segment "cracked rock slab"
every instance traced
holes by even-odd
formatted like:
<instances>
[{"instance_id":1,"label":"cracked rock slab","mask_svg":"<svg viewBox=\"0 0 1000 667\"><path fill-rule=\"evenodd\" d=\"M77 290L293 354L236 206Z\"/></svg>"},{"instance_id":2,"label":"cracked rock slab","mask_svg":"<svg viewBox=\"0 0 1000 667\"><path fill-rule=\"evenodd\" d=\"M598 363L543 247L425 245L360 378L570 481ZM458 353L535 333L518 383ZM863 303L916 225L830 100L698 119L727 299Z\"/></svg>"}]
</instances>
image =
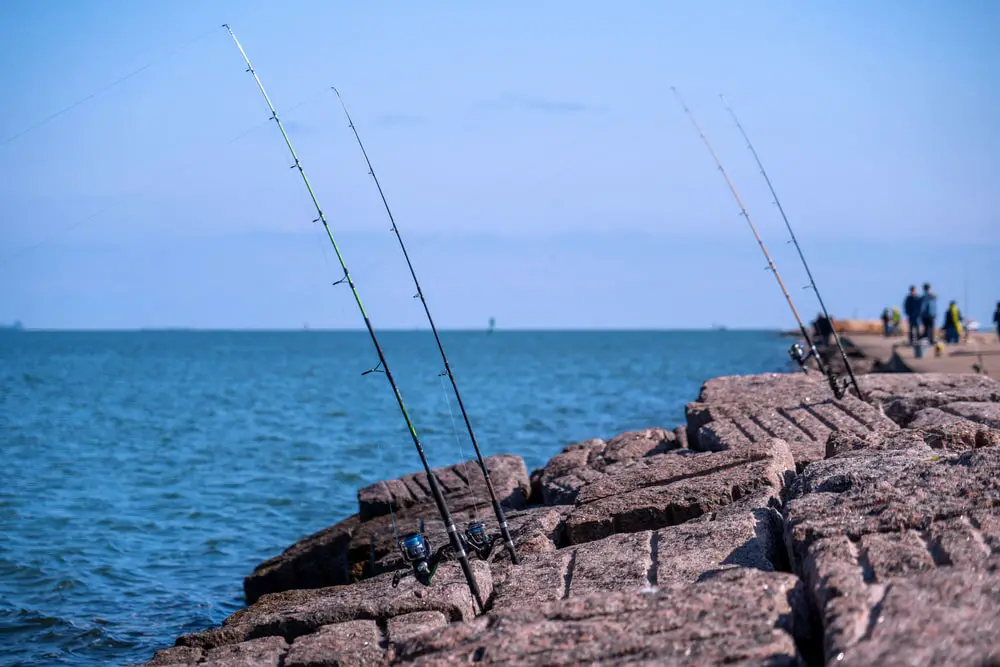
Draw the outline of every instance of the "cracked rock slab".
<instances>
[{"instance_id":1,"label":"cracked rock slab","mask_svg":"<svg viewBox=\"0 0 1000 667\"><path fill-rule=\"evenodd\" d=\"M433 501L426 473L421 471L398 479L381 481L358 490L359 518L363 521L390 513L390 503L393 510L398 511L417 505L432 505ZM520 456L505 454L492 456L484 459L499 500L508 507L521 507L530 494L530 484L527 470ZM449 506L461 496L470 496L478 499L489 498L483 475L477 461L471 460L460 464L432 469Z\"/></svg>"},{"instance_id":2,"label":"cracked rock slab","mask_svg":"<svg viewBox=\"0 0 1000 667\"><path fill-rule=\"evenodd\" d=\"M388 664L388 657L382 631L374 620L356 620L322 626L312 633L298 637L293 642L282 667L345 667L349 665L360 667L381 667Z\"/></svg>"},{"instance_id":3,"label":"cracked rock slab","mask_svg":"<svg viewBox=\"0 0 1000 667\"><path fill-rule=\"evenodd\" d=\"M478 612L458 563L446 562L440 565L431 586L423 586L410 577L402 579L397 589L391 587L392 575L387 573L352 585L316 589L287 591L263 596L257 603L228 617L220 627L182 636L177 641L178 645L207 648L238 643L251 638L266 636L283 637L287 642L314 632L320 627L360 619L370 619L384 622L393 617L420 611L438 611L451 621L473 618ZM492 594L492 581L489 564L474 559L470 564L484 600Z\"/></svg>"},{"instance_id":4,"label":"cracked rock slab","mask_svg":"<svg viewBox=\"0 0 1000 667\"><path fill-rule=\"evenodd\" d=\"M695 449L710 451L740 448L778 438L788 443L799 471L807 464L824 458L827 440L832 433L843 432L858 434L895 432L900 428L874 407L854 397L811 399L789 396L782 405L751 406L727 404L689 404L687 408L689 425L699 425L694 435Z\"/></svg>"},{"instance_id":5,"label":"cracked rock slab","mask_svg":"<svg viewBox=\"0 0 1000 667\"><path fill-rule=\"evenodd\" d=\"M805 579L811 601L824 627L824 651L827 662L850 660L852 664L975 664L949 661L947 646L953 646L956 656L986 657L985 646L997 646L998 614L995 600L1000 552L1000 448L992 447L958 453L932 449L921 442L919 447L891 449L848 449L825 461L812 464L790 488L790 499L785 508L785 537L794 570ZM921 657L910 662L892 653L905 643L907 655ZM938 628L950 628L956 637L952 642L943 642ZM933 622L938 626L922 635L916 628ZM927 601L940 600L945 608L928 609ZM880 655L889 662L865 661Z\"/></svg>"},{"instance_id":6,"label":"cracked rock slab","mask_svg":"<svg viewBox=\"0 0 1000 667\"><path fill-rule=\"evenodd\" d=\"M602 539L526 558L516 570L495 581L493 610L514 608L596 593L635 590L650 586L686 586L726 568L753 568L768 572L786 566L781 518L776 509L766 507L706 515L702 520L665 528L610 536Z\"/></svg>"},{"instance_id":7,"label":"cracked rock slab","mask_svg":"<svg viewBox=\"0 0 1000 667\"><path fill-rule=\"evenodd\" d=\"M1000 382L987 376L979 374L903 373L869 374L858 379L869 402L882 407L886 415L901 426L907 426L917 413L926 408L938 408L955 402L980 402L993 403L1000 402Z\"/></svg>"},{"instance_id":8,"label":"cracked rock slab","mask_svg":"<svg viewBox=\"0 0 1000 667\"><path fill-rule=\"evenodd\" d=\"M670 431L660 427L622 433L608 440L593 439L567 446L544 466L534 478L534 483L543 503L547 505L572 504L581 488L603 477L609 467L682 448L685 444L677 435L676 430Z\"/></svg>"},{"instance_id":9,"label":"cracked rock slab","mask_svg":"<svg viewBox=\"0 0 1000 667\"><path fill-rule=\"evenodd\" d=\"M342 585L380 573L400 561L388 507L387 489L394 490L394 509L401 532L417 527L419 519L425 521L426 536L436 545L447 543L448 537L433 500L425 493L426 475L412 474L400 479L377 483L359 491L359 504L365 510L299 541L280 554L258 565L244 581L244 591L247 602L251 604L267 593ZM434 469L454 521L461 528L483 509L489 516L480 516L490 531L497 532L495 517L489 509L489 497L480 469L474 460L462 464ZM498 496L508 511L513 512L522 506L529 489L528 475L522 459L511 454L486 458ZM403 487L413 490L404 502Z\"/></svg>"},{"instance_id":10,"label":"cracked rock slab","mask_svg":"<svg viewBox=\"0 0 1000 667\"><path fill-rule=\"evenodd\" d=\"M745 449L706 453L697 453L681 450L651 457L609 469L606 476L580 490L575 507L566 518L566 537L572 545L603 538L616 533L638 532L679 524L724 507L763 488L781 489L794 471L794 462L786 443L776 439L764 444L756 444Z\"/></svg>"},{"instance_id":11,"label":"cracked rock slab","mask_svg":"<svg viewBox=\"0 0 1000 667\"><path fill-rule=\"evenodd\" d=\"M597 594L494 612L468 623L455 624L410 640L398 647L395 664L416 666L477 664L510 666L602 664L607 665L697 665L716 664L751 665L803 665L793 638L802 597L796 578L788 574L733 569L701 583L682 588Z\"/></svg>"},{"instance_id":12,"label":"cracked rock slab","mask_svg":"<svg viewBox=\"0 0 1000 667\"><path fill-rule=\"evenodd\" d=\"M144 664L145 667L228 667L283 667L283 661L289 648L285 640L279 637L263 637L231 645L220 646L206 650L193 647L174 647L158 651L152 660Z\"/></svg>"}]
</instances>

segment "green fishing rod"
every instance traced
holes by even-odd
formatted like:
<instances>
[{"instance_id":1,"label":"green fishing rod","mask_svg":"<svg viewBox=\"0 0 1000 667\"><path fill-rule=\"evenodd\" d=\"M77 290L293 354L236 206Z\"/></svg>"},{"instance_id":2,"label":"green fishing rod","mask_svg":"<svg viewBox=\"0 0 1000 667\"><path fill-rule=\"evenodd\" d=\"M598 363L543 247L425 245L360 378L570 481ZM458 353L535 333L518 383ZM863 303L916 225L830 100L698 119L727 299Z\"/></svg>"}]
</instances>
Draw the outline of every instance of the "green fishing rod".
<instances>
[{"instance_id":1,"label":"green fishing rod","mask_svg":"<svg viewBox=\"0 0 1000 667\"><path fill-rule=\"evenodd\" d=\"M444 373L448 376L475 452L479 466L483 474L486 485L499 526L504 544L514 564L518 564L519 560L502 507L499 501L472 425L443 345L404 242L368 155L351 116L342 97L336 87L331 87L336 94L368 167L371 176L378 191L415 285L416 295L421 301L444 365Z\"/></svg>"},{"instance_id":2,"label":"green fishing rod","mask_svg":"<svg viewBox=\"0 0 1000 667\"><path fill-rule=\"evenodd\" d=\"M292 168L297 168L318 214L314 222L321 222L324 228L343 271L343 277L333 284L347 283L352 292L378 356L378 365L363 374L382 372L386 375L425 471L431 492L448 534L453 551L460 563L469 587L481 611L485 611L484 603L463 545L436 479L429 465L421 443L385 357L371 322L365 310L348 268L297 155L271 101L241 44L228 24L223 24L235 43L267 104L294 161Z\"/></svg>"},{"instance_id":3,"label":"green fishing rod","mask_svg":"<svg viewBox=\"0 0 1000 667\"><path fill-rule=\"evenodd\" d=\"M792 242L795 246L801 261L809 279L811 287L816 296L824 316L830 325L836 345L850 380L859 398L863 399L863 395L844 347L823 300L802 250L774 188L758 155L746 132L735 113L726 100L723 94L718 95L747 144L747 147L753 156L770 191L774 202L782 217Z\"/></svg>"},{"instance_id":4,"label":"green fishing rod","mask_svg":"<svg viewBox=\"0 0 1000 667\"><path fill-rule=\"evenodd\" d=\"M835 381L834 376L830 373L818 352L781 278L771 257L747 211L735 187L703 130L675 87L671 86L672 91L683 110L688 116L724 178L740 209L741 214L747 221L754 236L768 263L768 268L774 275L799 327L801 333L809 349L809 353L804 353L796 342L789 351L790 356L798 363L803 372L808 372L806 364L810 357L814 357L818 368L830 381L831 387L837 399L843 396L843 391Z\"/></svg>"}]
</instances>

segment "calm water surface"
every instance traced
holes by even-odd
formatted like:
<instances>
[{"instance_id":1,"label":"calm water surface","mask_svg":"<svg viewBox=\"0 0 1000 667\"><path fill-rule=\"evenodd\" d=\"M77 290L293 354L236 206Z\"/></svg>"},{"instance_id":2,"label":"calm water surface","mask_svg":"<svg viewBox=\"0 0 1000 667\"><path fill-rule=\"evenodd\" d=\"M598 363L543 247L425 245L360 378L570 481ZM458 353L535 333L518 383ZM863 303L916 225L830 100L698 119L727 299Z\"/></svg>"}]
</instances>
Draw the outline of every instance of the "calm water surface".
<instances>
[{"instance_id":1,"label":"calm water surface","mask_svg":"<svg viewBox=\"0 0 1000 667\"><path fill-rule=\"evenodd\" d=\"M355 512L357 487L419 469L419 463L383 374L360 375L376 361L370 341L364 332L0 332L0 665L119 665L144 661L180 634L216 624L242 605L242 579L258 563L298 539ZM786 370L785 341L772 332L514 332L441 334L485 454L515 452L536 468L567 443L657 425L672 427L684 421L683 407L709 376ZM385 351L434 467L472 457L471 447L453 431L440 360L429 332L382 333Z\"/></svg>"}]
</instances>

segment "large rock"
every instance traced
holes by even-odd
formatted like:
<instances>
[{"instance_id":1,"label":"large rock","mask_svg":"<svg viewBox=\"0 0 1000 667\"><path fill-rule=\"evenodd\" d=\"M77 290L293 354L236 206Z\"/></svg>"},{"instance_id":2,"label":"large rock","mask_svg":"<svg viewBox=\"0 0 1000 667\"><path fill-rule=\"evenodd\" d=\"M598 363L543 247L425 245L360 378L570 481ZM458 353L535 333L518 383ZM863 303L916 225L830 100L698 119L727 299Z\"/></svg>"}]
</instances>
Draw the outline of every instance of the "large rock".
<instances>
[{"instance_id":1,"label":"large rock","mask_svg":"<svg viewBox=\"0 0 1000 667\"><path fill-rule=\"evenodd\" d=\"M395 517L401 533L414 529L423 519L428 537L436 547L449 541L436 506L429 494L425 474L414 474L365 487L358 492L360 512L295 543L281 554L258 565L244 581L244 591L247 602L252 604L264 594L288 590L343 585L383 572L399 562L392 521ZM460 529L476 516L495 532L497 527L480 469L474 460L462 464L434 469L453 519ZM511 512L523 506L531 489L523 459L510 455L498 455L485 458L497 495ZM390 494L393 502L394 518L388 511Z\"/></svg>"},{"instance_id":2,"label":"large rock","mask_svg":"<svg viewBox=\"0 0 1000 667\"><path fill-rule=\"evenodd\" d=\"M602 477L609 466L680 449L683 445L676 432L660 428L652 428L639 431L624 432L606 441L595 439L568 445L539 471L534 480L541 502L548 505L571 504L575 501L577 493L585 485Z\"/></svg>"},{"instance_id":3,"label":"large rock","mask_svg":"<svg viewBox=\"0 0 1000 667\"><path fill-rule=\"evenodd\" d=\"M383 623L394 617L415 612L437 611L451 621L471 619L478 612L458 563L446 562L440 565L431 586L425 587L410 577L404 578L396 589L389 584L393 576L386 574L351 585L307 590L295 590L266 595L249 608L237 612L224 620L221 627L182 636L177 640L178 645L205 649L238 643L264 636L277 636L289 641L314 632L323 626L367 618ZM489 564L473 559L471 565L484 600L491 596L493 587Z\"/></svg>"},{"instance_id":4,"label":"large rock","mask_svg":"<svg viewBox=\"0 0 1000 667\"><path fill-rule=\"evenodd\" d=\"M418 472L397 479L378 482L358 490L359 519L363 521L390 513L390 506L397 512L416 505L434 505L426 472ZM449 505L459 507L490 500L481 469L475 459L463 463L432 470ZM507 454L485 457L485 462L498 498L506 507L522 507L530 494L530 486L527 469L521 457Z\"/></svg>"},{"instance_id":5,"label":"large rock","mask_svg":"<svg viewBox=\"0 0 1000 667\"><path fill-rule=\"evenodd\" d=\"M190 666L209 667L290 667L289 663L284 661L289 648L284 639L272 636L253 639L230 645L225 645L205 650L200 648L179 646L161 650L149 662L145 663L146 667L186 667Z\"/></svg>"},{"instance_id":6,"label":"large rock","mask_svg":"<svg viewBox=\"0 0 1000 667\"><path fill-rule=\"evenodd\" d=\"M804 664L796 649L794 633L808 633L801 593L794 575L743 569L720 573L700 583L681 588L596 594L494 612L467 623L455 624L421 635L397 647L395 664L415 666L481 664L513 667L543 665L701 665L714 664L788 666Z\"/></svg>"},{"instance_id":7,"label":"large rock","mask_svg":"<svg viewBox=\"0 0 1000 667\"><path fill-rule=\"evenodd\" d=\"M540 603L595 593L637 589L646 586L668 587L694 583L706 575L725 569L740 567L771 571L787 567L784 551L781 517L772 507L706 514L702 520L655 530L614 535L595 541L525 558L521 565L495 582L494 610L536 605Z\"/></svg>"},{"instance_id":8,"label":"large rock","mask_svg":"<svg viewBox=\"0 0 1000 667\"><path fill-rule=\"evenodd\" d=\"M583 487L579 492L575 506L566 519L566 536L571 545L596 540L616 533L644 531L679 524L719 509L762 488L781 489L794 471L794 462L786 443L775 438L765 444L754 444L741 449L702 453L679 450L609 467L603 477Z\"/></svg>"},{"instance_id":9,"label":"large rock","mask_svg":"<svg viewBox=\"0 0 1000 667\"><path fill-rule=\"evenodd\" d=\"M861 377L859 381L868 401L884 410L885 414L901 426L907 426L917 413L926 408L935 408L958 402L1000 402L1000 382L982 374L893 373L889 374L874 374Z\"/></svg>"},{"instance_id":10,"label":"large rock","mask_svg":"<svg viewBox=\"0 0 1000 667\"><path fill-rule=\"evenodd\" d=\"M826 461L811 464L792 486L786 509L786 541L795 571L806 580L812 603L823 624L826 661L853 664L973 664L988 657L1000 643L998 556L1000 552L1000 484L1000 448L992 447L957 453L932 449L917 435L917 441L895 443L897 447L845 449ZM943 636L961 637L955 641L943 642Z\"/></svg>"},{"instance_id":11,"label":"large rock","mask_svg":"<svg viewBox=\"0 0 1000 667\"><path fill-rule=\"evenodd\" d=\"M689 437L694 449L713 451L745 447L752 443L762 443L774 438L780 438L789 444L799 472L807 464L824 458L827 440L832 433L842 431L862 434L871 432L880 433L897 431L899 427L874 407L852 396L836 399L808 392L779 391L780 383L773 381L766 385L770 391L762 396L759 404L711 403L690 403L686 408L689 428L697 428ZM788 383L793 388L805 384L805 377ZM726 397L724 393L716 391L709 395Z\"/></svg>"}]
</instances>

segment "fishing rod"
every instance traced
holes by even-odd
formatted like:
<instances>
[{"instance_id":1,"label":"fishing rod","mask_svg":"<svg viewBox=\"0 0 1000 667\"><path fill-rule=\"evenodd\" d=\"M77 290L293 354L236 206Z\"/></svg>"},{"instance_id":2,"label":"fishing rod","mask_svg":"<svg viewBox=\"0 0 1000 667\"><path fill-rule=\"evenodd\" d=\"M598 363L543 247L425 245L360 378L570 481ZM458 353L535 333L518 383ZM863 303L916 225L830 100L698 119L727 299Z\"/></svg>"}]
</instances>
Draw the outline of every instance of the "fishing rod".
<instances>
[{"instance_id":1,"label":"fishing rod","mask_svg":"<svg viewBox=\"0 0 1000 667\"><path fill-rule=\"evenodd\" d=\"M807 362L809 358L814 358L819 369L827 378L835 396L840 399L843 395L843 390L837 382L835 377L822 360L773 262L734 185L711 144L694 116L675 87L671 85L671 89L683 110L687 114L723 176L741 211L741 215L746 219L768 263L768 268L774 275L799 327L801 333L809 349L805 354L798 343L793 344L789 351L790 357L798 363L803 372L808 373Z\"/></svg>"},{"instance_id":2,"label":"fishing rod","mask_svg":"<svg viewBox=\"0 0 1000 667\"><path fill-rule=\"evenodd\" d=\"M741 123L723 95L719 96L747 144L749 150L753 156L772 195L774 202L780 213L809 279L811 287L821 307L824 317L829 323L839 353L849 376L849 380L859 398L863 399L863 395L844 347L823 300L802 250L774 188L758 155Z\"/></svg>"},{"instance_id":3,"label":"fishing rod","mask_svg":"<svg viewBox=\"0 0 1000 667\"><path fill-rule=\"evenodd\" d=\"M408 267L417 291L416 295L421 301L444 365L444 373L449 379L455 395L479 464L481 469L502 536L504 544L511 558L513 564L519 564L519 560L502 507L499 501L472 425L440 337L402 237L368 155L351 116L341 95L336 87L330 87L336 94L351 129L363 154L371 176L377 188ZM472 545L480 545L479 548L485 550L493 541L486 538L481 525L474 522L465 533Z\"/></svg>"},{"instance_id":4,"label":"fishing rod","mask_svg":"<svg viewBox=\"0 0 1000 667\"><path fill-rule=\"evenodd\" d=\"M378 365L364 373L380 372L384 373L392 389L402 415L427 476L431 492L449 536L452 548L459 561L471 592L481 611L485 609L480 591L471 569L461 538L457 531L437 481L431 470L421 443L385 357L369 317L364 308L357 289L300 161L261 81L241 44L228 24L223 24L235 43L267 104L294 161L292 168L297 168L318 214L314 222L321 221L343 271L343 277L333 284L347 283L353 294L378 357Z\"/></svg>"}]
</instances>

